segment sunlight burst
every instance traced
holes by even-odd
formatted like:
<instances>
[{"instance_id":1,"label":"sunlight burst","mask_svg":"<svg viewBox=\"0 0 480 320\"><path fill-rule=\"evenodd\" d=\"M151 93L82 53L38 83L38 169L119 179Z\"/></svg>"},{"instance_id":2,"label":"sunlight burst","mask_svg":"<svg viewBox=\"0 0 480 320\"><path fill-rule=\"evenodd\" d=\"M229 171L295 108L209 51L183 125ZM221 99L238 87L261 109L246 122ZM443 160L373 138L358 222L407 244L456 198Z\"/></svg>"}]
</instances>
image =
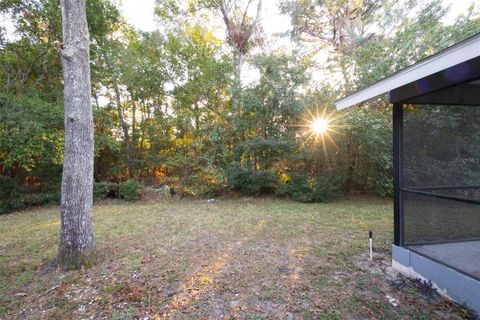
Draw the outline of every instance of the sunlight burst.
<instances>
[{"instance_id":1,"label":"sunlight burst","mask_svg":"<svg viewBox=\"0 0 480 320\"><path fill-rule=\"evenodd\" d=\"M312 130L318 135L323 134L327 132L329 128L329 122L327 119L323 118L317 118L313 120L311 126Z\"/></svg>"},{"instance_id":2,"label":"sunlight burst","mask_svg":"<svg viewBox=\"0 0 480 320\"><path fill-rule=\"evenodd\" d=\"M332 146L335 148L339 148L331 137L331 133L337 133L336 129L341 126L336 121L341 117L333 112L327 113L327 109L319 110L318 107L315 111L307 110L306 116L302 118L303 124L295 125L306 129L302 132L305 134L302 147L305 147L309 142L313 142L313 146L320 144L326 155L327 151L327 144Z\"/></svg>"}]
</instances>

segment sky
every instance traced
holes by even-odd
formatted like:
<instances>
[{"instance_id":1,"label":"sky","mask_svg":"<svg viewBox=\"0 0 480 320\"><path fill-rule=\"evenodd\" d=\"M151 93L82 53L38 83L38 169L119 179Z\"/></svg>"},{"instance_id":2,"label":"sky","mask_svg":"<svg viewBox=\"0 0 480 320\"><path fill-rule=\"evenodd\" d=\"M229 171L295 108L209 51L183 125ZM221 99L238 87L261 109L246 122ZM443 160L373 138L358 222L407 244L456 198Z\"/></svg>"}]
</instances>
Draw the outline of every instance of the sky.
<instances>
[{"instance_id":1,"label":"sky","mask_svg":"<svg viewBox=\"0 0 480 320\"><path fill-rule=\"evenodd\" d=\"M290 48L290 41L288 37L274 36L283 33L287 33L291 29L291 25L289 17L281 14L278 6L279 0L264 0L262 9L263 27L270 48ZM144 31L152 31L157 28L154 16L154 12L155 0L118 0L122 12L127 21L137 29ZM454 23L456 17L463 13L467 13L468 9L472 3L480 0L443 0L445 6L450 6L450 10L444 21L447 25ZM242 69L242 81L245 85L254 82L258 79L258 71L245 64ZM316 72L312 73L312 80L320 82L335 75ZM324 64L329 56L326 52L320 52L315 58L316 62L320 65ZM224 30L220 29L215 32L216 37L224 38Z\"/></svg>"},{"instance_id":2,"label":"sky","mask_svg":"<svg viewBox=\"0 0 480 320\"><path fill-rule=\"evenodd\" d=\"M120 6L122 12L127 21L139 30L146 31L152 31L157 28L154 16L154 12L155 0L117 0ZM277 5L280 0L265 0L263 3L263 27L266 34L270 39L275 38L273 46L288 45L288 39L282 39L272 36L277 33L287 32L291 26L289 18L285 15L281 15ZM447 23L452 23L455 17L462 13L465 13L470 5L476 0L443 0L443 2L451 7L450 13L447 18ZM14 28L12 22L6 17L0 14L0 25L6 27L7 31L7 36L12 36Z\"/></svg>"},{"instance_id":3,"label":"sky","mask_svg":"<svg viewBox=\"0 0 480 320\"><path fill-rule=\"evenodd\" d=\"M123 14L127 21L137 29L144 31L154 31L157 27L155 22L154 13L155 0L118 0ZM266 34L271 38L275 38L277 42L277 46L280 45L286 44L287 40L279 37L271 37L277 33L289 31L291 25L289 19L285 16L281 15L277 5L278 1L267 0L263 2L262 7L263 27Z\"/></svg>"},{"instance_id":4,"label":"sky","mask_svg":"<svg viewBox=\"0 0 480 320\"><path fill-rule=\"evenodd\" d=\"M288 37L284 37L274 36L282 33L287 33L291 28L290 17L280 14L278 7L279 0L264 0L262 9L263 27L270 48L277 48L281 47L290 48L290 41ZM137 29L143 31L154 31L157 27L154 14L155 0L117 0L124 18ZM454 23L455 17L466 12L471 4L478 0L443 0L445 6L450 6L450 11L444 22L448 24ZM252 69L245 65L242 80L246 84L253 82L258 78L257 71ZM7 31L7 38L14 38L14 30L13 23L6 17L0 14L0 25L6 27ZM317 63L322 64L326 59L326 54L316 56ZM224 37L224 32L220 27L214 34L220 38ZM315 75L323 77L319 72L312 74L314 80L322 80L322 78L316 79Z\"/></svg>"},{"instance_id":5,"label":"sky","mask_svg":"<svg viewBox=\"0 0 480 320\"><path fill-rule=\"evenodd\" d=\"M154 12L155 0L118 0L123 14L129 23L133 24L138 29L144 31L151 31L155 30L156 26L154 19ZM272 33L284 30L289 27L289 21L285 17L281 16L277 6L277 1L268 0L263 2L263 8L264 26L266 33ZM287 26L284 25L286 21Z\"/></svg>"},{"instance_id":6,"label":"sky","mask_svg":"<svg viewBox=\"0 0 480 320\"><path fill-rule=\"evenodd\" d=\"M154 18L154 12L155 0L119 0L121 9L127 21L133 25L138 29L144 31L152 31L156 29L156 26ZM289 30L290 26L290 22L288 17L281 15L277 6L278 1L274 0L268 0L263 2L263 12L262 16L264 17L263 26L267 35L271 35L277 32L284 32ZM455 17L462 13L467 12L468 8L476 0L442 0L446 6L451 6L450 14L447 18L447 23L452 23Z\"/></svg>"}]
</instances>

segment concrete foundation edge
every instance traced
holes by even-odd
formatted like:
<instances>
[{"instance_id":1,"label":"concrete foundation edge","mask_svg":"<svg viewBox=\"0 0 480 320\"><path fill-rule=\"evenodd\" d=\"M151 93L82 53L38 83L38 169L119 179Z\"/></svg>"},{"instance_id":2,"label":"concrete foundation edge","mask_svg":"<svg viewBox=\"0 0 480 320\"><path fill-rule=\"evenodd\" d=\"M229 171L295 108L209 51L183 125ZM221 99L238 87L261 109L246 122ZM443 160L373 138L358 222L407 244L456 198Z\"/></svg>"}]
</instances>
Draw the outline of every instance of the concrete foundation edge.
<instances>
[{"instance_id":1,"label":"concrete foundation edge","mask_svg":"<svg viewBox=\"0 0 480 320\"><path fill-rule=\"evenodd\" d=\"M430 280L441 294L455 301L460 304L464 304L473 310L480 314L480 281L477 280L435 261L411 251L406 248L392 245L392 267L410 278L420 278L426 280Z\"/></svg>"}]
</instances>

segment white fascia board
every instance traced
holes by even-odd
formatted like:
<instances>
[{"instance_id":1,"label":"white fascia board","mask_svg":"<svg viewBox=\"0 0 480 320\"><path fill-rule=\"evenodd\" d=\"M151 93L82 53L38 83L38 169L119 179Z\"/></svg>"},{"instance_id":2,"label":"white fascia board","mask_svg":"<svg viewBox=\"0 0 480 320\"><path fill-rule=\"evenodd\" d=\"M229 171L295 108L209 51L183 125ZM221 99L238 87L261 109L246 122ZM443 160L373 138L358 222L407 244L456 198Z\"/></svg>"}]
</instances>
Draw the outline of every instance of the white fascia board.
<instances>
[{"instance_id":1,"label":"white fascia board","mask_svg":"<svg viewBox=\"0 0 480 320\"><path fill-rule=\"evenodd\" d=\"M480 33L459 43L431 56L412 65L351 95L339 100L335 103L337 110L341 110L375 97L412 82L461 63L480 56Z\"/></svg>"}]
</instances>

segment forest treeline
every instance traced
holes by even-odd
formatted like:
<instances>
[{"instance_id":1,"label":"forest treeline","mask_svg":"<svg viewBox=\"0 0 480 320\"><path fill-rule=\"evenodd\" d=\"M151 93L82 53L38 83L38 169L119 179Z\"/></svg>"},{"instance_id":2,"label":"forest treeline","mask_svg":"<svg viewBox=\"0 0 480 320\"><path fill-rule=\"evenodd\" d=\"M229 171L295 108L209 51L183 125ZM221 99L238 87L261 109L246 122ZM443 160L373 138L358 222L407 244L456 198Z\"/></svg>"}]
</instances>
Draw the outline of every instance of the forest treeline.
<instances>
[{"instance_id":1,"label":"forest treeline","mask_svg":"<svg viewBox=\"0 0 480 320\"><path fill-rule=\"evenodd\" d=\"M288 38L292 46L275 48L272 37L264 32L262 26L266 19L261 0L178 0L158 1L155 10L159 30L152 32L139 32L126 22L115 3L108 0L87 0L87 13L91 42L92 99L95 133L95 190L98 197L123 193L122 197L134 200L139 184L157 186L167 185L182 195L211 196L233 191L247 195L274 194L303 201L325 201L341 193L361 192L389 196L392 192L391 108L383 97L347 111L336 112L333 103L338 98L370 84L394 72L480 31L479 11L472 6L469 14L456 17L453 23L444 24L448 11L440 1L342 0L323 1L307 0L278 1L278 7L293 26ZM0 27L0 212L59 200L63 153L63 86L59 51L62 46L61 14L58 0L7 0L0 3L0 14L11 17L15 27L14 35ZM330 118L331 129L326 136L314 136L306 126L318 112ZM249 74L255 74L255 81L244 81ZM320 51L327 59L317 59Z\"/></svg>"}]
</instances>

